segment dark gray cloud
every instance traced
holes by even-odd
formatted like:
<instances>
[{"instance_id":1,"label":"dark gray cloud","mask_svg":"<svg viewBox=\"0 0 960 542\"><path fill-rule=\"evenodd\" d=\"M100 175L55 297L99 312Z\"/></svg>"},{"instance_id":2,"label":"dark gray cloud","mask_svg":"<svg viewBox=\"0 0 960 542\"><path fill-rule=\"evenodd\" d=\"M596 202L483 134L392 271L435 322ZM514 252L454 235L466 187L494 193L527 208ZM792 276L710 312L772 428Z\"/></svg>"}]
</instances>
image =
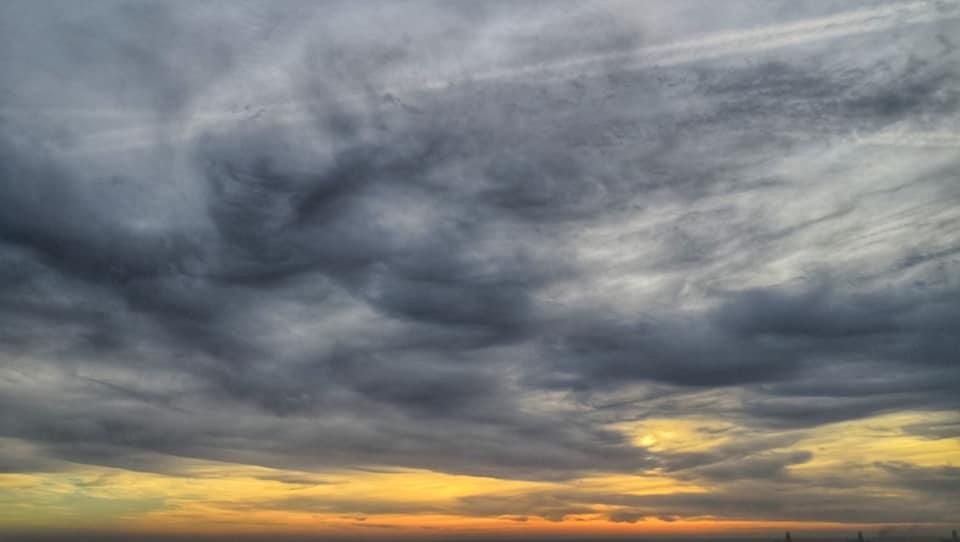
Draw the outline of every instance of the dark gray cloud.
<instances>
[{"instance_id":1,"label":"dark gray cloud","mask_svg":"<svg viewBox=\"0 0 960 542\"><path fill-rule=\"evenodd\" d=\"M753 485L748 485L721 492L676 494L616 500L630 505L631 513L651 516L660 515L686 517L762 518L772 520L818 520L840 522L886 522L899 523L946 522L951 520L955 504L938 502L929 507L924 506L925 499L910 498L901 496L887 497L857 493L824 495L823 489L793 491L780 488L773 490Z\"/></svg>"},{"instance_id":2,"label":"dark gray cloud","mask_svg":"<svg viewBox=\"0 0 960 542\"><path fill-rule=\"evenodd\" d=\"M772 496L815 451L783 451L795 437L751 438L705 453L671 454L638 448L606 422L710 412L756 432L801 429L893 411L948 411L960 408L960 307L957 158L958 54L950 42L958 21L955 2L910 8L887 2L683 2L646 15L624 4L537 3L400 4L52 3L6 2L0 9L0 434L43 451L0 454L0 471L55 470L62 460L168 473L161 454L303 469L382 465L526 479L564 480L592 472L636 473L652 468L723 486L717 493L640 497L523 496L523 504L481 495L463 502L463 514L562 517L607 502L624 508L609 515L612 521L701 516L876 521L903 507L878 494L853 513L848 495L818 498L813 488ZM954 472L883 463L880 468L912 492L917 516L899 515L894 521L942 521L948 509L926 506L922 494L939 495ZM376 513L357 503L283 503L285 507ZM954 425L912 426L930 438L955 438ZM656 394L629 402L605 399L646 387ZM870 14L869 23L842 22L848 13Z\"/></svg>"}]
</instances>

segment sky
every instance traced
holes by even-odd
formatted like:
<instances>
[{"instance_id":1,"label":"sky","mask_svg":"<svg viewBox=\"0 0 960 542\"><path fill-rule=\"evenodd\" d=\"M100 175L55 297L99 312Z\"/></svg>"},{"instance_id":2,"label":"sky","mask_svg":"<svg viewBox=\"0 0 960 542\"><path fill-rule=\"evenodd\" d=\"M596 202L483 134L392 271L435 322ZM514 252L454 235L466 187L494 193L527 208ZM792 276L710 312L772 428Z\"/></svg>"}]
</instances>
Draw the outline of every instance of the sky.
<instances>
[{"instance_id":1,"label":"sky","mask_svg":"<svg viewBox=\"0 0 960 542\"><path fill-rule=\"evenodd\" d=\"M0 540L195 540L210 536L261 540L737 536L847 536L861 529L870 539L946 535L960 514L960 0L714 0L398 2L7 0L0 4Z\"/></svg>"}]
</instances>

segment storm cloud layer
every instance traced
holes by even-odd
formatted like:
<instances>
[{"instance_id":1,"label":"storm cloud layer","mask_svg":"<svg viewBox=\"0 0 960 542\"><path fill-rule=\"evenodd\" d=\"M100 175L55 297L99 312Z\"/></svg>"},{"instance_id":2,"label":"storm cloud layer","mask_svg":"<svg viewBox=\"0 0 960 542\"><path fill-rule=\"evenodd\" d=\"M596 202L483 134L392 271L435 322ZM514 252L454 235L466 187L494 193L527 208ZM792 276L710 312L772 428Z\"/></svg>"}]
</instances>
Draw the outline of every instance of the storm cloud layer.
<instances>
[{"instance_id":1,"label":"storm cloud layer","mask_svg":"<svg viewBox=\"0 0 960 542\"><path fill-rule=\"evenodd\" d=\"M960 5L955 1L687 1L586 3L4 2L0 7L0 439L0 472L56 471L68 462L174 474L180 457L310 471L344 468L409 468L519 480L559 482L597 473L665 475L718 488L713 492L642 496L578 489L466 498L446 514L560 518L603 504L614 522L692 517L771 520L945 522L960 510L957 466L920 466L863 459L856 471L800 481L789 472L819 453L793 446L822 425L890 414L960 411L960 51ZM632 441L617 424L708 415L725 422L733 443L706 451L663 450ZM261 506L368 514L383 512L378 504L294 499ZM960 439L960 418L903 428L926 439ZM438 512L413 505L403 513Z\"/></svg>"}]
</instances>

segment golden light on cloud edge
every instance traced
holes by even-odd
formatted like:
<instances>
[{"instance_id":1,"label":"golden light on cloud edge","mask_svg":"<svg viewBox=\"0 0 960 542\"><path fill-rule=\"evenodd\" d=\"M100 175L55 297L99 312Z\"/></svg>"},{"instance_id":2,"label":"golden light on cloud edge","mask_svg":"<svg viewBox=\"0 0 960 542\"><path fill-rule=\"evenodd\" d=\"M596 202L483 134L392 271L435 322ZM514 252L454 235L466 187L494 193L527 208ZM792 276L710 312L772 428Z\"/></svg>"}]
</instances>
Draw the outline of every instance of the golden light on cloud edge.
<instances>
[{"instance_id":1,"label":"golden light on cloud edge","mask_svg":"<svg viewBox=\"0 0 960 542\"><path fill-rule=\"evenodd\" d=\"M876 530L891 527L881 522L853 522L684 516L664 513L633 511L605 499L608 495L657 497L673 494L708 494L723 489L723 483L658 469L633 475L601 473L566 481L540 482L449 474L429 471L378 467L309 472L176 458L176 476L65 463L58 472L0 474L0 494L9 505L0 517L0 526L11 529L110 529L148 533L254 533L269 532L296 534L422 536L502 534L529 535L571 534L622 535L630 534L671 535L766 533L782 530L836 532L854 528ZM780 447L760 454L815 449L811 460L789 466L789 475L801 482L843 474L851 468L878 471L877 463L925 468L949 467L960 461L960 440L932 439L910 434L903 429L917 423L950 422L955 413L888 413L854 422L840 422L811 430L773 432L777 435L795 433ZM695 418L662 418L617 425L634 443L656 454L706 453L734 443L738 428L731 422L699 416ZM872 491L871 484L882 480L864 480L855 492ZM516 514L501 509L515 507Z\"/></svg>"},{"instance_id":2,"label":"golden light on cloud edge","mask_svg":"<svg viewBox=\"0 0 960 542\"><path fill-rule=\"evenodd\" d=\"M927 542L950 533L960 515L960 131L960 0L757 0L375 2L102 0L95 2L0 0L0 542L190 542L207 537L326 542L342 539L762 537L850 538L860 529L873 542Z\"/></svg>"}]
</instances>

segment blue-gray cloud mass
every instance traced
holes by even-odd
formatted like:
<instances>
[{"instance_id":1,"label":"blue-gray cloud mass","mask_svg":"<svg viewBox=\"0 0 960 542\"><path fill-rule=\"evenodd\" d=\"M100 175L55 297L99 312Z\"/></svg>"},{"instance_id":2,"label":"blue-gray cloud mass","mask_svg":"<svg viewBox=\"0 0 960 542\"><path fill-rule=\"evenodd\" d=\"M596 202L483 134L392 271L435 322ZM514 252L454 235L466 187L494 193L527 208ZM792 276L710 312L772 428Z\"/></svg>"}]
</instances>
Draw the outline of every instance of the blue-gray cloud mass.
<instances>
[{"instance_id":1,"label":"blue-gray cloud mass","mask_svg":"<svg viewBox=\"0 0 960 542\"><path fill-rule=\"evenodd\" d=\"M915 496L906 504L878 495L859 501L822 491L845 480L798 483L787 470L814 457L818 450L776 451L788 443L763 437L891 412L959 411L960 385L960 4L953 1L410 2L13 2L0 4L0 437L32 443L42 454L0 450L0 472L43 472L67 461L161 472L174 468L150 457L161 454L308 470L363 466L407 467L526 480L566 480L594 472L639 473L650 469L720 485L717 493L640 496L557 491L511 499L464 498L458 514L562 517L595 503L622 507L610 519L701 517L843 521L946 522L958 510L957 469L880 462L871 468L880 481ZM644 449L610 426L616 422L706 414L733 422L743 431L738 448L681 454ZM909 432L932 439L958 438L957 424L911 425ZM306 500L276 506L369 513L357 504Z\"/></svg>"}]
</instances>

